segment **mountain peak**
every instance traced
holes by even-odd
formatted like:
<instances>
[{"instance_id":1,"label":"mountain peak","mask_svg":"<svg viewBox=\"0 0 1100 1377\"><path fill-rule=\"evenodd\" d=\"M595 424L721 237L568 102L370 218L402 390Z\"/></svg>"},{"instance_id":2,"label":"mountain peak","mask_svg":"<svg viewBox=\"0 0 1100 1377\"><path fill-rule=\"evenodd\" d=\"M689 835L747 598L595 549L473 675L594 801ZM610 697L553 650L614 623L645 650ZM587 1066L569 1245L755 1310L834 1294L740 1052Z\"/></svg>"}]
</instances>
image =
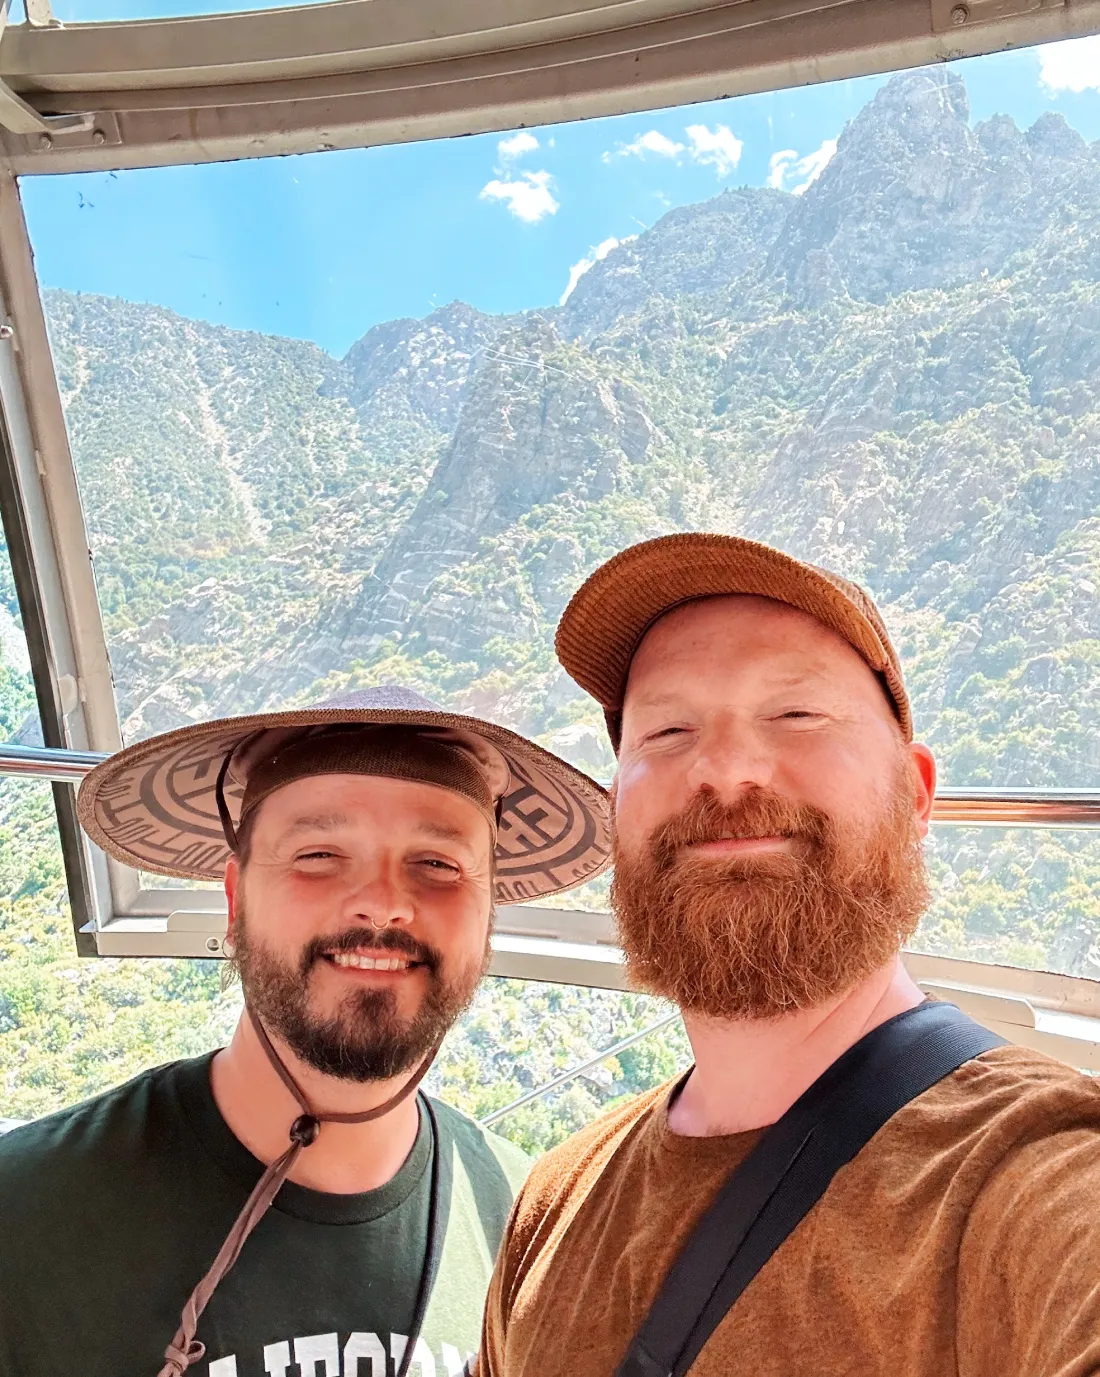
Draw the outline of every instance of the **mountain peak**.
<instances>
[{"instance_id":1,"label":"mountain peak","mask_svg":"<svg viewBox=\"0 0 1100 1377\"><path fill-rule=\"evenodd\" d=\"M455 422L473 361L507 324L510 318L488 315L457 299L421 319L403 318L375 325L350 348L343 362L349 376L347 385L349 399L360 411L384 391L399 393L399 404L420 419L448 427Z\"/></svg>"},{"instance_id":2,"label":"mountain peak","mask_svg":"<svg viewBox=\"0 0 1100 1377\"><path fill-rule=\"evenodd\" d=\"M1045 112L1031 127L1025 136L1028 148L1033 157L1055 159L1060 161L1079 162L1089 156L1089 146L1079 132L1073 129L1060 112Z\"/></svg>"},{"instance_id":3,"label":"mountain peak","mask_svg":"<svg viewBox=\"0 0 1100 1377\"><path fill-rule=\"evenodd\" d=\"M872 125L892 116L908 124L916 117L923 120L956 122L968 127L970 119L969 99L964 81L958 72L942 65L902 71L885 83L849 127L854 130L862 125Z\"/></svg>"},{"instance_id":4,"label":"mountain peak","mask_svg":"<svg viewBox=\"0 0 1100 1377\"><path fill-rule=\"evenodd\" d=\"M1044 115L1024 136L1006 115L971 128L968 96L961 77L942 66L903 73L887 82L841 134L835 156L793 211L770 259L770 268L794 285L810 255L826 250L852 297L880 302L905 291L950 287L999 271L1010 256L1034 241L1062 212L1065 194L1057 173L1077 174L1090 153L1084 141L1057 115Z\"/></svg>"}]
</instances>

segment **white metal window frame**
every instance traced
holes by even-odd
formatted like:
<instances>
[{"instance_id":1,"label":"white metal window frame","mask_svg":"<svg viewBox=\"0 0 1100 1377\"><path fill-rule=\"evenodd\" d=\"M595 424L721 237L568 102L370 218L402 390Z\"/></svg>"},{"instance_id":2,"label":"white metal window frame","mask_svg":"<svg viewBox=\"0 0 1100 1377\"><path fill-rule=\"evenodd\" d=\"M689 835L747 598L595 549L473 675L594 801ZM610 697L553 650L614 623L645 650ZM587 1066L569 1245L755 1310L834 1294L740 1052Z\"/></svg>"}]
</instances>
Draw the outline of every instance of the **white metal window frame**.
<instances>
[{"instance_id":1,"label":"white metal window frame","mask_svg":"<svg viewBox=\"0 0 1100 1377\"><path fill-rule=\"evenodd\" d=\"M118 717L83 515L18 189L18 175L163 165L415 140L612 114L878 72L1100 32L1100 0L668 0L424 0L333 0L327 4L239 15L60 27L10 26L0 33L0 447L20 510L4 513L9 536L16 516L24 545L20 600L37 621L32 653L47 750L0 749L0 771L54 779L79 949L102 956L218 956L225 927L225 898L215 890L142 889L137 873L107 858L72 827L72 786L97 756L121 745ZM1005 1036L1100 1071L1100 982L907 952L908 967L925 986L951 995ZM501 910L494 939L493 973L615 989L627 987L608 914L519 906ZM943 791L935 809L939 822L1042 827L1100 825L1100 792Z\"/></svg>"}]
</instances>

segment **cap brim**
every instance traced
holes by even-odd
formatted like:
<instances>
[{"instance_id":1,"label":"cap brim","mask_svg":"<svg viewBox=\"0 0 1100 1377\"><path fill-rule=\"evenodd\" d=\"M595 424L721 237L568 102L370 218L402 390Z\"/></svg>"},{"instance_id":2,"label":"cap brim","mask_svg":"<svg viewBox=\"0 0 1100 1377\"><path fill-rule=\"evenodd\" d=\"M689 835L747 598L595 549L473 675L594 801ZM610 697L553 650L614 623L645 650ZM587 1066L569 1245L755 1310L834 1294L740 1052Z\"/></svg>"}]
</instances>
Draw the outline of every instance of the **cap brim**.
<instances>
[{"instance_id":1,"label":"cap brim","mask_svg":"<svg viewBox=\"0 0 1100 1377\"><path fill-rule=\"evenodd\" d=\"M153 873L198 880L221 880L229 853L218 814L214 790L219 770L228 753L257 731L338 724L402 725L474 732L497 748L510 770L498 828L496 902L514 903L543 897L575 887L603 871L610 861L610 804L605 790L588 776L537 745L500 726L457 714L398 710L306 709L240 717L185 727L128 747L97 766L82 782L77 802L80 822L94 842L124 864ZM239 816L241 788L230 781L224 793L234 819Z\"/></svg>"},{"instance_id":2,"label":"cap brim","mask_svg":"<svg viewBox=\"0 0 1100 1377\"><path fill-rule=\"evenodd\" d=\"M828 575L769 546L738 537L698 533L669 535L633 546L600 566L573 597L560 620L555 643L559 660L572 678L604 707L615 740L614 722L621 710L631 663L640 641L656 620L684 603L715 596L749 594L781 601L810 615L853 646L874 672L880 674L906 737L912 735L908 701L883 639L868 614Z\"/></svg>"}]
</instances>

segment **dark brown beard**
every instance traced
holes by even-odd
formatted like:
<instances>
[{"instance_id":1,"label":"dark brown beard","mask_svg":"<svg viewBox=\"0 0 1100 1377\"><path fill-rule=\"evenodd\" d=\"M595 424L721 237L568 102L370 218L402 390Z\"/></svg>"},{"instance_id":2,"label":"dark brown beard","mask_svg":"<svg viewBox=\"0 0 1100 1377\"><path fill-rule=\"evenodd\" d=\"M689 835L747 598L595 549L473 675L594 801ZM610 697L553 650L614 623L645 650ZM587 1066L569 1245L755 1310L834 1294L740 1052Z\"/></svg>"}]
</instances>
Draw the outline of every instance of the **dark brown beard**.
<instances>
[{"instance_id":1,"label":"dark brown beard","mask_svg":"<svg viewBox=\"0 0 1100 1377\"><path fill-rule=\"evenodd\" d=\"M454 972L446 971L440 953L394 927L370 933L371 945L408 955L422 964L429 984L417 1012L407 1020L398 1016L396 996L389 989L348 991L333 1014L321 1018L311 1008L310 976L325 952L356 949L364 943L362 927L307 942L297 963L283 962L256 938L240 903L234 935L234 962L240 974L245 1002L271 1032L283 1040L302 1061L329 1076L356 1082L390 1079L417 1065L439 1043L471 1001L489 961L488 941L481 960Z\"/></svg>"},{"instance_id":2,"label":"dark brown beard","mask_svg":"<svg viewBox=\"0 0 1100 1377\"><path fill-rule=\"evenodd\" d=\"M763 1019L823 1004L886 964L915 930L928 899L927 879L912 802L908 760L903 760L889 809L874 832L842 829L823 812L757 788L729 806L712 793L702 793L652 834L641 853L628 853L616 837L612 901L630 974L637 986L673 1000L683 1009L720 1019ZM795 840L795 854L720 859L693 856L682 848L730 836L788 835Z\"/></svg>"}]
</instances>

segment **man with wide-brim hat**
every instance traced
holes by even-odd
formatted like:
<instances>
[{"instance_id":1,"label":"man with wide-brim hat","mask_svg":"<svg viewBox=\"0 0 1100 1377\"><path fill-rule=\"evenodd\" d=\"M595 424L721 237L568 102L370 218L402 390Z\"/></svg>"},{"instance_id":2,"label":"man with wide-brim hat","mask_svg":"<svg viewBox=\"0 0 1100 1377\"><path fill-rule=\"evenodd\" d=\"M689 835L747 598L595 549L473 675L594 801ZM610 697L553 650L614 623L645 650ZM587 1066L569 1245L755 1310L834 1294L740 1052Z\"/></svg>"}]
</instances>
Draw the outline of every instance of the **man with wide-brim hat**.
<instances>
[{"instance_id":1,"label":"man with wide-brim hat","mask_svg":"<svg viewBox=\"0 0 1100 1377\"><path fill-rule=\"evenodd\" d=\"M932 752L916 740L900 660L873 600L852 582L765 545L730 536L686 532L630 547L596 570L570 601L558 628L557 651L566 670L602 707L616 754L613 910L634 982L680 1005L695 1064L679 1079L612 1111L536 1163L515 1204L489 1294L479 1377L749 1377L1068 1377L1100 1374L1100 1084L1067 1066L997 1037L947 1001L926 1001L899 958L929 898L922 853L936 784Z\"/></svg>"},{"instance_id":2,"label":"man with wide-brim hat","mask_svg":"<svg viewBox=\"0 0 1100 1377\"><path fill-rule=\"evenodd\" d=\"M208 1377L378 1377L459 1373L476 1347L485 1286L512 1197L529 1164L521 1151L416 1090L446 1032L467 1005L486 967L493 905L567 890L602 870L609 854L608 800L599 785L548 752L494 723L443 712L407 689L371 689L311 707L193 725L131 746L97 767L80 788L79 814L87 833L109 854L135 868L192 880L224 880L230 910L225 949L239 969L246 1006L230 1044L216 1054L157 1068L102 1096L6 1135L0 1143L0 1371L4 1376L177 1377L191 1366Z\"/></svg>"}]
</instances>

